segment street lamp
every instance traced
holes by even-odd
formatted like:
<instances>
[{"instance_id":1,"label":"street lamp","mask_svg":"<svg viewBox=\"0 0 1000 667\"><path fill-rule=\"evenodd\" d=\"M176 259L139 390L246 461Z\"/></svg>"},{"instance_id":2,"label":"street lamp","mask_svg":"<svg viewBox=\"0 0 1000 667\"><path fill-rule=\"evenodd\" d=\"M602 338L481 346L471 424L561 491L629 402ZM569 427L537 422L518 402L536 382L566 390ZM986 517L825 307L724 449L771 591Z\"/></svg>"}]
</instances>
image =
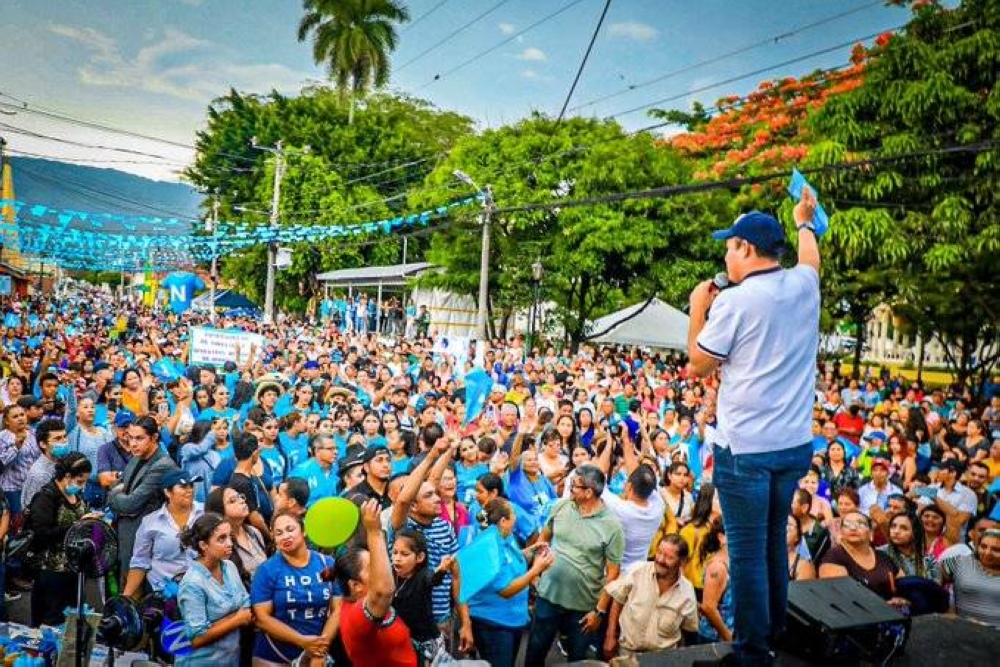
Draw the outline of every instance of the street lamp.
<instances>
[{"instance_id":1,"label":"street lamp","mask_svg":"<svg viewBox=\"0 0 1000 667\"><path fill-rule=\"evenodd\" d=\"M540 290L541 282L543 277L544 269L539 258L531 265L533 286L534 290L533 303L530 320L530 342L528 348L528 354L531 355L536 342L537 322L541 323L540 310Z\"/></svg>"},{"instance_id":2,"label":"street lamp","mask_svg":"<svg viewBox=\"0 0 1000 667\"><path fill-rule=\"evenodd\" d=\"M489 263L490 225L494 204L492 189L490 185L480 188L470 176L461 170L455 169L452 173L457 180L475 189L482 199L483 210L481 216L482 235L481 248L481 258L477 323L477 338L480 343L485 345L488 335L487 323L488 317L488 285Z\"/></svg>"}]
</instances>

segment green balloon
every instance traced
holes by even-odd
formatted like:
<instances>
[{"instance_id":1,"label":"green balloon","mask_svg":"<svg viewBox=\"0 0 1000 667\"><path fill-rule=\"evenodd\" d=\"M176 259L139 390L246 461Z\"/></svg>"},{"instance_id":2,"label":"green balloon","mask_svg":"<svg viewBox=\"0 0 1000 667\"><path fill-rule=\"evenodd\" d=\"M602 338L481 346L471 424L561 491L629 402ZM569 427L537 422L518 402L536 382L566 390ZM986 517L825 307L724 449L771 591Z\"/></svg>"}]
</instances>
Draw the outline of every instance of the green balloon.
<instances>
[{"instance_id":1,"label":"green balloon","mask_svg":"<svg viewBox=\"0 0 1000 667\"><path fill-rule=\"evenodd\" d=\"M307 512L305 518L305 533L310 540L319 547L331 548L343 545L354 533L360 520L360 512L358 507L349 500L342 498L325 498L316 502Z\"/></svg>"}]
</instances>

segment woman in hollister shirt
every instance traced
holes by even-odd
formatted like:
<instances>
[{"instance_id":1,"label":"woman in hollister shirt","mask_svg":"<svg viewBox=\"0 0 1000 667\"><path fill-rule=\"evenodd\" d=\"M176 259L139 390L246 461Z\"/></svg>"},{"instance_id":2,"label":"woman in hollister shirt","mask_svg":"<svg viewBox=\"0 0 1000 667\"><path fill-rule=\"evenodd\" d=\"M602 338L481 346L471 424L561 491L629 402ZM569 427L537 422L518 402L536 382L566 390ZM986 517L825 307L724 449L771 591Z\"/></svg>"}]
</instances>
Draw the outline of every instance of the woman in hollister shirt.
<instances>
[{"instance_id":1,"label":"woman in hollister shirt","mask_svg":"<svg viewBox=\"0 0 1000 667\"><path fill-rule=\"evenodd\" d=\"M323 570L333 565L332 559L307 547L302 517L282 510L272 520L271 531L278 551L257 569L252 582L251 599L259 633L253 651L253 664L257 667L269 667L289 664L300 657L325 659L338 628L342 595L338 585L324 580Z\"/></svg>"}]
</instances>

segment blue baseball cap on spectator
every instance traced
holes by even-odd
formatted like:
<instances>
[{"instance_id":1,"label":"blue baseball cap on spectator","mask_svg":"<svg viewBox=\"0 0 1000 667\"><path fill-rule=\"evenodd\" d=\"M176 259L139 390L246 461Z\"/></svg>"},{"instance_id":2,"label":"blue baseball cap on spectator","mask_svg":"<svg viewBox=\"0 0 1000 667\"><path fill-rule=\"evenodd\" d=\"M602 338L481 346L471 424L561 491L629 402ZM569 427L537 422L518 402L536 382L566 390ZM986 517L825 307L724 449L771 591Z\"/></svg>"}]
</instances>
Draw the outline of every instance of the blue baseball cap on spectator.
<instances>
[{"instance_id":1,"label":"blue baseball cap on spectator","mask_svg":"<svg viewBox=\"0 0 1000 667\"><path fill-rule=\"evenodd\" d=\"M188 486L203 480L202 476L192 475L187 470L172 470L164 474L161 481L161 489L166 490L172 489L174 486L181 485Z\"/></svg>"},{"instance_id":2,"label":"blue baseball cap on spectator","mask_svg":"<svg viewBox=\"0 0 1000 667\"><path fill-rule=\"evenodd\" d=\"M738 238L746 241L754 246L764 253L773 256L778 256L784 253L787 248L785 235L782 226L773 216L757 211L752 211L738 217L730 228L713 232L712 237L716 240L725 240L731 238Z\"/></svg>"},{"instance_id":3,"label":"blue baseball cap on spectator","mask_svg":"<svg viewBox=\"0 0 1000 667\"><path fill-rule=\"evenodd\" d=\"M126 409L121 409L115 414L114 423L115 427L124 428L133 424L136 419L136 415L132 412Z\"/></svg>"}]
</instances>

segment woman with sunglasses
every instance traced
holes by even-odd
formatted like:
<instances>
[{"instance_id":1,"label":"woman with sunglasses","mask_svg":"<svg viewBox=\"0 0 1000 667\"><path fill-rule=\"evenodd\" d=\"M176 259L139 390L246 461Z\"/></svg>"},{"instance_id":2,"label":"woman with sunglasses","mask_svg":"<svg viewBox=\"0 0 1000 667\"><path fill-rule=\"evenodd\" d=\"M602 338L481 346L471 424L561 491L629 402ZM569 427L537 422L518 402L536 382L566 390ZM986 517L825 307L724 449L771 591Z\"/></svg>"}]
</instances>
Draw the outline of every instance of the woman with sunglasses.
<instances>
[{"instance_id":1,"label":"woman with sunglasses","mask_svg":"<svg viewBox=\"0 0 1000 667\"><path fill-rule=\"evenodd\" d=\"M820 578L833 578L849 576L880 596L893 606L904 607L908 605L907 601L896 596L895 579L904 575L890 557L872 546L872 527L869 518L857 511L842 514L840 543L830 548L821 561L818 572Z\"/></svg>"}]
</instances>

